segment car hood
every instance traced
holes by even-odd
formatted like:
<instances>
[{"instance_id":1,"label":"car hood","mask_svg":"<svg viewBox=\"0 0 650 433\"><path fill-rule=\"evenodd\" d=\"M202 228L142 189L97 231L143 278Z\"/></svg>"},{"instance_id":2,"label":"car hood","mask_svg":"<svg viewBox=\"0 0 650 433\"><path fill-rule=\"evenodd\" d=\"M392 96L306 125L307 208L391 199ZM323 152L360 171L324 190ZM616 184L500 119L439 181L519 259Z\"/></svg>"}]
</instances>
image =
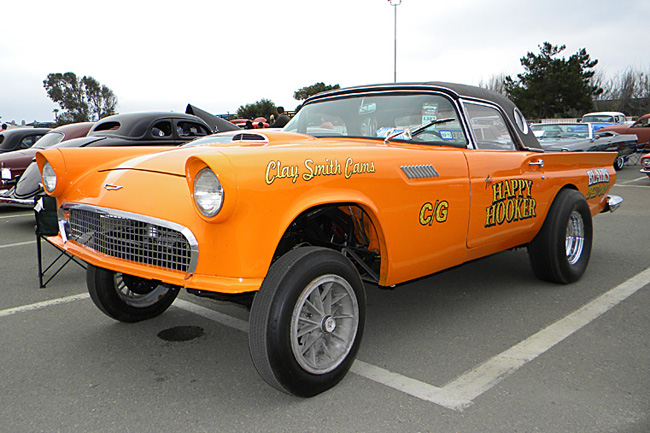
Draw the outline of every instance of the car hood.
<instances>
[{"instance_id":1,"label":"car hood","mask_svg":"<svg viewBox=\"0 0 650 433\"><path fill-rule=\"evenodd\" d=\"M1 155L0 156L0 164L4 163L9 164L13 163L15 161L21 161L27 159L33 159L37 151L42 149L28 148L30 149L16 150L11 152L7 152Z\"/></svg>"},{"instance_id":2,"label":"car hood","mask_svg":"<svg viewBox=\"0 0 650 433\"><path fill-rule=\"evenodd\" d=\"M185 176L185 164L188 158L197 155L206 156L212 154L223 154L234 158L260 153L269 154L269 148L278 146L289 147L336 145L332 140L323 138L318 139L307 135L283 132L272 130L262 133L240 131L217 134L196 141L184 146L155 153L140 155L130 159L117 161L103 167L98 171L136 170L181 176ZM352 139L346 139L347 144ZM383 144L382 140L377 142Z\"/></svg>"},{"instance_id":3,"label":"car hood","mask_svg":"<svg viewBox=\"0 0 650 433\"><path fill-rule=\"evenodd\" d=\"M564 138L558 139L545 139L543 138L539 140L541 145L545 151L566 151L587 150L593 145L593 141L588 139L568 139Z\"/></svg>"}]
</instances>

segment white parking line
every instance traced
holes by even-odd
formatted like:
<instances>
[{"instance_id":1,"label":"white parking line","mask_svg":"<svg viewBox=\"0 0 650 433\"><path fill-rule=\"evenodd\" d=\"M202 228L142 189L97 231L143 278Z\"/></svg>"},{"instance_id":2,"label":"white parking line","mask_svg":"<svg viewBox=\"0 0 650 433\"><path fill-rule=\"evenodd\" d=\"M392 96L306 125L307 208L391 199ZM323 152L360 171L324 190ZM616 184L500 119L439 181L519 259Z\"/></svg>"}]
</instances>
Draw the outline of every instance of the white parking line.
<instances>
[{"instance_id":1,"label":"white parking line","mask_svg":"<svg viewBox=\"0 0 650 433\"><path fill-rule=\"evenodd\" d=\"M635 179L619 183L617 183L613 186L637 186L637 185L630 185L630 184L644 180L648 179L648 177L647 176L643 176ZM644 187L648 186L646 185L639 185L638 186Z\"/></svg>"},{"instance_id":2,"label":"white parking line","mask_svg":"<svg viewBox=\"0 0 650 433\"><path fill-rule=\"evenodd\" d=\"M579 309L471 370L463 374L442 387L437 387L415 379L357 360L353 364L351 372L414 397L454 410L460 411L472 404L473 400L515 372L520 368L593 321L641 289L650 284L650 268L647 269L605 293ZM248 322L177 298L174 306L244 332L248 332ZM58 304L88 298L88 294L82 294L0 311L0 317L47 307Z\"/></svg>"},{"instance_id":3,"label":"white parking line","mask_svg":"<svg viewBox=\"0 0 650 433\"><path fill-rule=\"evenodd\" d=\"M31 216L33 219L34 215L33 212L29 212L31 213L18 214L6 215L0 216L0 219L15 218L20 217Z\"/></svg>"},{"instance_id":4,"label":"white parking line","mask_svg":"<svg viewBox=\"0 0 650 433\"><path fill-rule=\"evenodd\" d=\"M70 296L32 304L19 307L2 310L0 310L0 317L3 317L18 313L36 310L44 308L51 306L65 303L79 300L88 298L89 294L85 293L85 294L74 295Z\"/></svg>"},{"instance_id":5,"label":"white parking line","mask_svg":"<svg viewBox=\"0 0 650 433\"><path fill-rule=\"evenodd\" d=\"M4 245L0 245L0 249L26 245L33 244L37 243L36 242L35 240L33 241L29 241L11 244Z\"/></svg>"}]
</instances>

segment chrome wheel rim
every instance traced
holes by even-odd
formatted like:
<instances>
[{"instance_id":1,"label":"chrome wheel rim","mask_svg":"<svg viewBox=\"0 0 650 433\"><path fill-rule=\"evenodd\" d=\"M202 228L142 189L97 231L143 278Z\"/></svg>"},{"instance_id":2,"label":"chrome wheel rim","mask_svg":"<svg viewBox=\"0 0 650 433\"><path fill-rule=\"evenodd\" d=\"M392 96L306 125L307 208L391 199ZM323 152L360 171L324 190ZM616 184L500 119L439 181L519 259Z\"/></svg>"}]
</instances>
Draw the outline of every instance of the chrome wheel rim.
<instances>
[{"instance_id":1,"label":"chrome wheel rim","mask_svg":"<svg viewBox=\"0 0 650 433\"><path fill-rule=\"evenodd\" d=\"M357 333L359 321L359 308L357 299L353 289L347 281L339 276L328 274L315 279L303 290L293 310L290 331L291 345L294 356L299 365L306 371L313 374L324 374L332 371L344 361L352 347Z\"/></svg>"},{"instance_id":2,"label":"chrome wheel rim","mask_svg":"<svg viewBox=\"0 0 650 433\"><path fill-rule=\"evenodd\" d=\"M579 212L573 211L570 216L567 227L565 242L566 256L570 264L573 265L578 262L582 254L584 245L585 235L584 222L582 217Z\"/></svg>"},{"instance_id":3,"label":"chrome wheel rim","mask_svg":"<svg viewBox=\"0 0 650 433\"><path fill-rule=\"evenodd\" d=\"M166 295L170 289L162 285L158 285L149 292L145 294L140 294L136 293L130 289L124 280L121 273L116 272L114 275L115 288L118 295L123 302L131 307L140 308L145 308L155 304Z\"/></svg>"}]
</instances>

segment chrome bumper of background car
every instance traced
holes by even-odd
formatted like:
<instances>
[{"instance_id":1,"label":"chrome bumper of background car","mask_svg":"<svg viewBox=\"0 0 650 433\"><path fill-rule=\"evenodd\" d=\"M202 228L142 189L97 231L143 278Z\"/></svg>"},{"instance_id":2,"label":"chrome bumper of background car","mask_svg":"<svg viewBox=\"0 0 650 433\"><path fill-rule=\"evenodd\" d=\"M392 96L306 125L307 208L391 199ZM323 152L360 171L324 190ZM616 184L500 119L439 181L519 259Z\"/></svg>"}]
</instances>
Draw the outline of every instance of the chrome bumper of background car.
<instances>
[{"instance_id":1,"label":"chrome bumper of background car","mask_svg":"<svg viewBox=\"0 0 650 433\"><path fill-rule=\"evenodd\" d=\"M647 175L650 175L650 167L645 167L641 169L640 172Z\"/></svg>"},{"instance_id":2,"label":"chrome bumper of background car","mask_svg":"<svg viewBox=\"0 0 650 433\"><path fill-rule=\"evenodd\" d=\"M607 198L606 204L604 208L601 212L613 212L619 208L623 201L623 198L619 196L613 195L608 195Z\"/></svg>"},{"instance_id":3,"label":"chrome bumper of background car","mask_svg":"<svg viewBox=\"0 0 650 433\"><path fill-rule=\"evenodd\" d=\"M32 208L36 205L33 197L28 199L20 199L9 197L5 197L0 194L0 206L4 205L5 206L11 206L27 208Z\"/></svg>"}]
</instances>

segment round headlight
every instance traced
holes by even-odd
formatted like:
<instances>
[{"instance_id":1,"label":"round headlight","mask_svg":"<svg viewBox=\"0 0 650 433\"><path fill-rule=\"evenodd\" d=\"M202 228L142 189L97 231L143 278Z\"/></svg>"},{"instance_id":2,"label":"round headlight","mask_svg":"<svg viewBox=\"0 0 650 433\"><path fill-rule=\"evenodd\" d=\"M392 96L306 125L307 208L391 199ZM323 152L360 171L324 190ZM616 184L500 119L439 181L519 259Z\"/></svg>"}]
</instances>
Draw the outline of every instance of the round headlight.
<instances>
[{"instance_id":1,"label":"round headlight","mask_svg":"<svg viewBox=\"0 0 650 433\"><path fill-rule=\"evenodd\" d=\"M51 193L55 190L57 182L56 174L50 163L46 161L43 166L43 170L42 175L43 185L47 192Z\"/></svg>"},{"instance_id":2,"label":"round headlight","mask_svg":"<svg viewBox=\"0 0 650 433\"><path fill-rule=\"evenodd\" d=\"M213 217L219 212L223 204L224 192L222 186L217 177L209 168L203 168L198 173L195 179L193 189L195 203L200 212L207 217Z\"/></svg>"}]
</instances>

